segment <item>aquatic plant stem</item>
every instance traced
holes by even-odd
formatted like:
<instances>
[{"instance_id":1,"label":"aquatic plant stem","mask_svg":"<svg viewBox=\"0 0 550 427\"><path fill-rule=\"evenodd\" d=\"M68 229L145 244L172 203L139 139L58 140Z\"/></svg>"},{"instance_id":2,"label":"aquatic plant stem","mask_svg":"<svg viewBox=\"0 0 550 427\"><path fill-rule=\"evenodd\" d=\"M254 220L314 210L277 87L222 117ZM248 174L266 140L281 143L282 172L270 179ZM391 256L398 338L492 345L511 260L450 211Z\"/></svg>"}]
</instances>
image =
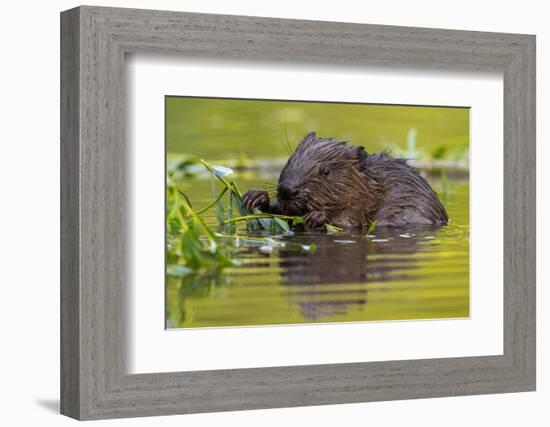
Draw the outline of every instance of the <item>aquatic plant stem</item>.
<instances>
[{"instance_id":1,"label":"aquatic plant stem","mask_svg":"<svg viewBox=\"0 0 550 427\"><path fill-rule=\"evenodd\" d=\"M256 219L260 219L267 218L265 219L278 218L292 220L298 219L302 219L302 217L296 216L281 215L275 214L261 213L263 214L258 214L236 217L225 220L224 223L229 223L241 221L247 221Z\"/></svg>"}]
</instances>

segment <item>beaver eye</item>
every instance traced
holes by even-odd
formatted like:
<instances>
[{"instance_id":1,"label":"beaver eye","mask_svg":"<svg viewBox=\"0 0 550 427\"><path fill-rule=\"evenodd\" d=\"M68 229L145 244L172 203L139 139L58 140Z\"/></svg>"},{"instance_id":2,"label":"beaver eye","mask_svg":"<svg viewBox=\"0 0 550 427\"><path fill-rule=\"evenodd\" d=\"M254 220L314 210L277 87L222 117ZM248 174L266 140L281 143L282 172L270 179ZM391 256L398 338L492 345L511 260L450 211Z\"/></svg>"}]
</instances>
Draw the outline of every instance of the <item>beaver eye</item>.
<instances>
[{"instance_id":1,"label":"beaver eye","mask_svg":"<svg viewBox=\"0 0 550 427\"><path fill-rule=\"evenodd\" d=\"M320 170L320 174L323 176L328 176L330 172L330 169L327 167L322 167Z\"/></svg>"}]
</instances>

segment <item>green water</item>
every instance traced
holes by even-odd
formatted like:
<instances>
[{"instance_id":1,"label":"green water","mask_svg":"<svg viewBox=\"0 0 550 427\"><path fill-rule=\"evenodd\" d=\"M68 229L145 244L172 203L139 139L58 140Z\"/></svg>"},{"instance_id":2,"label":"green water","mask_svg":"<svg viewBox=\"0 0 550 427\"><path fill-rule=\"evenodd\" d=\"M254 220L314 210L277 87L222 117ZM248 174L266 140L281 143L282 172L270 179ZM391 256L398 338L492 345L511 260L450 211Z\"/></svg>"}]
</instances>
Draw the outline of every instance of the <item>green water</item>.
<instances>
[{"instance_id":1,"label":"green water","mask_svg":"<svg viewBox=\"0 0 550 427\"><path fill-rule=\"evenodd\" d=\"M171 328L262 325L300 323L469 317L469 188L467 176L455 181L425 175L442 199L451 220L448 226L437 228L376 229L371 237L353 233L298 232L283 239L318 246L314 254L303 251L263 251L260 247L242 246L233 249L232 256L240 264L217 274L190 274L183 277L167 276L166 289L167 326ZM308 130L316 130L319 135L344 138L373 152L392 145L406 148L407 134L413 126L417 134L416 151L421 155L443 145L449 153L455 147L468 143L468 111L464 109L307 104L167 98L167 153L169 159L181 154L191 154L208 159L229 159L244 155L250 159L286 156L286 139L293 146ZM198 175L178 179L178 187L188 195L197 210L213 201L209 179ZM278 174L259 169L242 171L232 177L244 192L250 188L261 188L276 180ZM213 209L203 214L207 224L216 229L217 223ZM246 235L246 229L240 226L238 232Z\"/></svg>"}]
</instances>

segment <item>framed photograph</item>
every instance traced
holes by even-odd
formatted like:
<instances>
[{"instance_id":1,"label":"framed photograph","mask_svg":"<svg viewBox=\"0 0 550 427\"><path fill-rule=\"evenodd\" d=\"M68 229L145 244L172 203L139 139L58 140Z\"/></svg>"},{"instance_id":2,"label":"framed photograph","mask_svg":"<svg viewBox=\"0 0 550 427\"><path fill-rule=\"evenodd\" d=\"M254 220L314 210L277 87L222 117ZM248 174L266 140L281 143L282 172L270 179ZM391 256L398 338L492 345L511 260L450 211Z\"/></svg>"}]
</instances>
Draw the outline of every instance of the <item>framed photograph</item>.
<instances>
[{"instance_id":1,"label":"framed photograph","mask_svg":"<svg viewBox=\"0 0 550 427\"><path fill-rule=\"evenodd\" d=\"M527 391L535 390L535 36L477 32L82 6L61 13L61 234L61 412L81 420Z\"/></svg>"}]
</instances>

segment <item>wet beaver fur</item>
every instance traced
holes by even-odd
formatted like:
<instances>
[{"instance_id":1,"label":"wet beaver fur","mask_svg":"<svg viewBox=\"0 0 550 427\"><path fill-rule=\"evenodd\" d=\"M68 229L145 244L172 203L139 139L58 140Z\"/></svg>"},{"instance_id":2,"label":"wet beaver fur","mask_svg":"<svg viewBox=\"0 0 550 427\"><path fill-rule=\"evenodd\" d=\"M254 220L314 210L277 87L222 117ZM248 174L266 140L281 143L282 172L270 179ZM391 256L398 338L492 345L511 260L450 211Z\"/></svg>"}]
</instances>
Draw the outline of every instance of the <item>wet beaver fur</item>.
<instances>
[{"instance_id":1,"label":"wet beaver fur","mask_svg":"<svg viewBox=\"0 0 550 427\"><path fill-rule=\"evenodd\" d=\"M361 228L376 221L377 226L403 226L411 224L430 224L443 225L448 222L448 216L437 196L425 179L402 159L393 158L385 152L370 155L363 147L349 145L345 142L329 138L319 138L314 131L304 137L281 171L277 187L277 201L270 201L268 192L254 189L248 191L243 198L244 205L249 209L258 208L266 212L298 216L303 215L306 226L314 228L328 223L345 228Z\"/></svg>"}]
</instances>

